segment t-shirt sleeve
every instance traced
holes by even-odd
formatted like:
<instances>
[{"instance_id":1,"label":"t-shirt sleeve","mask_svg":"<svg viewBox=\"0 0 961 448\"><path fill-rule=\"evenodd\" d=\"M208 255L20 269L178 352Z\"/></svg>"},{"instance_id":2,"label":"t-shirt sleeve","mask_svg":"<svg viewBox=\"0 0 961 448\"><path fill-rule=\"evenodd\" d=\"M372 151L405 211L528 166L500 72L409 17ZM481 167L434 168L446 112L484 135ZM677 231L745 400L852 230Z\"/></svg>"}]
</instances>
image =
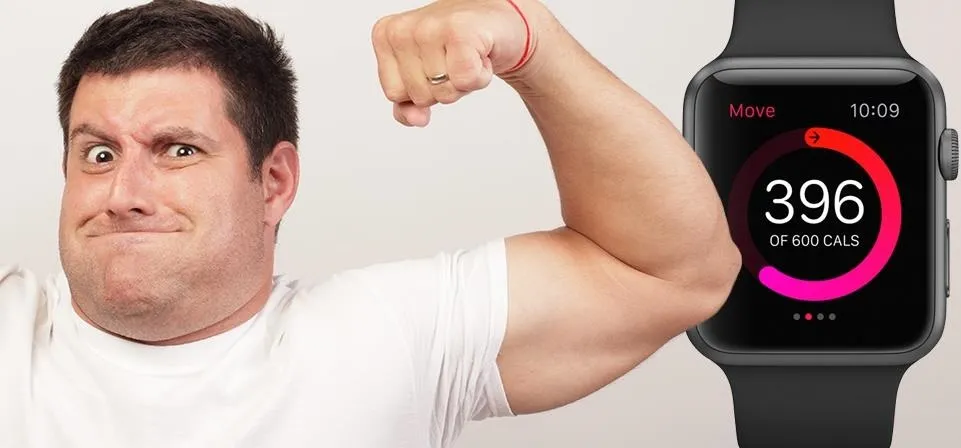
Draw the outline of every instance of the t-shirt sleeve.
<instances>
[{"instance_id":1,"label":"t-shirt sleeve","mask_svg":"<svg viewBox=\"0 0 961 448\"><path fill-rule=\"evenodd\" d=\"M496 361L506 330L508 307L507 265L505 239L496 239L466 250L440 253L432 257L379 264L352 271L359 280L368 285L384 303L386 310L394 315L410 353L415 382L418 409L423 410L430 426L433 446L444 447L451 445L467 422L513 415L507 400Z\"/></svg>"}]
</instances>

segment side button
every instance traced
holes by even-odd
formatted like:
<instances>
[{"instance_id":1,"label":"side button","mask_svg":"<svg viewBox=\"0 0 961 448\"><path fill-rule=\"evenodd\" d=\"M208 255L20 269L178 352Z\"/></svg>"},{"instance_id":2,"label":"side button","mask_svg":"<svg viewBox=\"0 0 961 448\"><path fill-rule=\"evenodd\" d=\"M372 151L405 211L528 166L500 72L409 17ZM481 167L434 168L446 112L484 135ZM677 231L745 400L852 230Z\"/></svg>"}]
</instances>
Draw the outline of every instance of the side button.
<instances>
[{"instance_id":1,"label":"side button","mask_svg":"<svg viewBox=\"0 0 961 448\"><path fill-rule=\"evenodd\" d=\"M951 296L951 219L946 219L944 223L944 297L946 298Z\"/></svg>"}]
</instances>

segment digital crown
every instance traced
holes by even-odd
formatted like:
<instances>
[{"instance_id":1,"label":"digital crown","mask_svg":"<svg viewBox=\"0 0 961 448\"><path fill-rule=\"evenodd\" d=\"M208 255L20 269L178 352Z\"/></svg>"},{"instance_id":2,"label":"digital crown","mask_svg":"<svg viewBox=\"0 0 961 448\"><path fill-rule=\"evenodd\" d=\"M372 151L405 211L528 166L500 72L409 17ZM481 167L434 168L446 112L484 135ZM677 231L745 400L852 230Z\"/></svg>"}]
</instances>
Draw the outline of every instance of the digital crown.
<instances>
[{"instance_id":1,"label":"digital crown","mask_svg":"<svg viewBox=\"0 0 961 448\"><path fill-rule=\"evenodd\" d=\"M946 129L942 136L940 144L940 162L942 174L946 180L955 180L959 172L959 140L957 131L953 129Z\"/></svg>"}]
</instances>

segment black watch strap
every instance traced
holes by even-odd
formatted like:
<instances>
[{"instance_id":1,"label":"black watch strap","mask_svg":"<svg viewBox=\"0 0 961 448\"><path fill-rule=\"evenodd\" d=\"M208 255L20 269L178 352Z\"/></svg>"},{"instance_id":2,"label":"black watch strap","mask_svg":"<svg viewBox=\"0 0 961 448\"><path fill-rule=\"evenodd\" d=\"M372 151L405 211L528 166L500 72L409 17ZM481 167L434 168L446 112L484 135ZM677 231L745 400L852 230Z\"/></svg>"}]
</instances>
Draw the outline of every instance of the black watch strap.
<instances>
[{"instance_id":1,"label":"black watch strap","mask_svg":"<svg viewBox=\"0 0 961 448\"><path fill-rule=\"evenodd\" d=\"M896 24L894 0L735 0L734 19L730 40L720 57L788 57L811 56L904 57L908 56L901 42Z\"/></svg>"},{"instance_id":2,"label":"black watch strap","mask_svg":"<svg viewBox=\"0 0 961 448\"><path fill-rule=\"evenodd\" d=\"M733 366L721 366L730 381L733 397L738 443L741 448L889 448L892 440L896 401L899 384L908 366Z\"/></svg>"}]
</instances>

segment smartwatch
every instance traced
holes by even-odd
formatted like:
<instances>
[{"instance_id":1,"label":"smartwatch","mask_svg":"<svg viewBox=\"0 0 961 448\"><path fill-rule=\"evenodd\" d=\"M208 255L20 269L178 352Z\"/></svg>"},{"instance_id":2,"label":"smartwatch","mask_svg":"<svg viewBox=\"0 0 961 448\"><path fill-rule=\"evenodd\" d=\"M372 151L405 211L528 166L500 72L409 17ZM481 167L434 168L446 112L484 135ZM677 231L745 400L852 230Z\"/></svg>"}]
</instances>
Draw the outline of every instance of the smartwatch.
<instances>
[{"instance_id":1,"label":"smartwatch","mask_svg":"<svg viewBox=\"0 0 961 448\"><path fill-rule=\"evenodd\" d=\"M898 389L903 373L937 344L945 324L945 307L950 293L948 279L950 225L946 217L946 184L958 174L958 136L946 126L945 97L936 76L906 53L897 30L894 0L735 0L732 33L725 49L694 76L685 95L683 133L707 169L722 200L733 238L741 252L743 266L725 304L709 319L687 332L696 349L720 367L730 382L738 443L743 448L887 448L891 446Z\"/></svg>"}]
</instances>

